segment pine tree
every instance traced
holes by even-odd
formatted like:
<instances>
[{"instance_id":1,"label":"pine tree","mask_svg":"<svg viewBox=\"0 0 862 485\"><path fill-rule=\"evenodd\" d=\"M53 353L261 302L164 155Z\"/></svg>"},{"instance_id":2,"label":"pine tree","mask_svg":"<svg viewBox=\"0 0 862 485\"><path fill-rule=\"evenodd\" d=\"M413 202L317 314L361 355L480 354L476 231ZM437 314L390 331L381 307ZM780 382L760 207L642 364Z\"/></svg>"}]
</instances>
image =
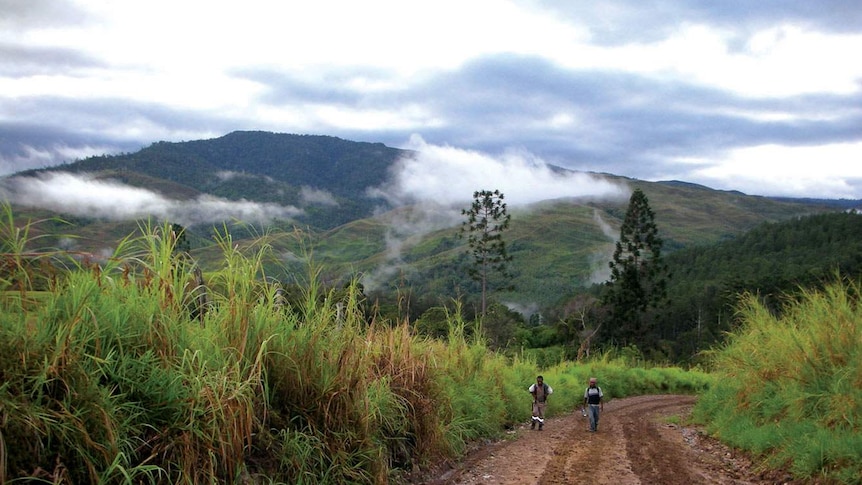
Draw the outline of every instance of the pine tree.
<instances>
[{"instance_id":1,"label":"pine tree","mask_svg":"<svg viewBox=\"0 0 862 485\"><path fill-rule=\"evenodd\" d=\"M660 308L666 304L666 288L669 275L666 265L661 257L662 240L659 236L653 213L646 196L640 189L635 189L631 196L610 266L611 272L610 278L606 285L603 301L610 311L610 323L604 327L605 337L622 345L635 344L644 346L650 336L648 323L644 317L648 310Z\"/></svg>"},{"instance_id":2,"label":"pine tree","mask_svg":"<svg viewBox=\"0 0 862 485\"><path fill-rule=\"evenodd\" d=\"M511 277L507 265L513 258L508 254L503 236L503 232L508 228L510 220L506 205L503 201L504 195L498 190L490 191L484 190L473 193L474 202L469 210L462 210L462 215L467 216L467 220L462 224L461 237L466 236L473 265L468 270L471 278L481 284L481 315L486 314L487 302L488 281L491 273L498 273L502 278L507 279ZM510 290L512 285L501 285Z\"/></svg>"}]
</instances>

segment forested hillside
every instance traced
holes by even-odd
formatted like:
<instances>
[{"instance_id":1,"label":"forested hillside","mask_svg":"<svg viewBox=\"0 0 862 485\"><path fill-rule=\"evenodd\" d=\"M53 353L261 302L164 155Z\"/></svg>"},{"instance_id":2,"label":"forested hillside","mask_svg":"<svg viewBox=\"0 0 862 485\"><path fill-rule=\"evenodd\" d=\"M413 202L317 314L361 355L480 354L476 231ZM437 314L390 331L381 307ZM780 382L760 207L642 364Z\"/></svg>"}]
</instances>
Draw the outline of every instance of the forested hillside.
<instances>
[{"instance_id":1,"label":"forested hillside","mask_svg":"<svg viewBox=\"0 0 862 485\"><path fill-rule=\"evenodd\" d=\"M802 289L816 288L827 282L833 282L838 276L852 280L862 277L862 215L853 211L806 216L781 222L767 222L733 239L716 244L691 247L676 251L665 258L672 275L668 285L669 306L652 314L653 334L642 346L641 350L679 360L694 359L698 352L718 343L736 323L735 307L741 295L748 293L756 295L770 309L777 312L785 303ZM595 295L602 290L598 287L593 289Z\"/></svg>"}]
</instances>

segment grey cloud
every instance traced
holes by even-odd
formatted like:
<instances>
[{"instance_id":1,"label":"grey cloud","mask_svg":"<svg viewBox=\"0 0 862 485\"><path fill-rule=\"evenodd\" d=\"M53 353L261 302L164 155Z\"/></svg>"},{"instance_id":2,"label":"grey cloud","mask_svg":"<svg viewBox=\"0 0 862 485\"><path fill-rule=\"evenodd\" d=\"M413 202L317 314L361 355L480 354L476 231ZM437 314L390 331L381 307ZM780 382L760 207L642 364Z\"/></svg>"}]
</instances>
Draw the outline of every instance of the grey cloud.
<instances>
[{"instance_id":1,"label":"grey cloud","mask_svg":"<svg viewBox=\"0 0 862 485\"><path fill-rule=\"evenodd\" d=\"M78 130L73 130L68 128L52 127L47 124L5 121L0 121L0 153L18 155L22 154L21 147L28 146L44 147L53 144L75 145L96 144L103 138L95 136L90 136Z\"/></svg>"},{"instance_id":2,"label":"grey cloud","mask_svg":"<svg viewBox=\"0 0 862 485\"><path fill-rule=\"evenodd\" d=\"M391 73L376 69L353 68L341 69L323 74L323 79L306 79L301 75L274 69L256 69L231 70L230 74L238 78L255 82L267 88L265 93L258 100L268 105L279 106L286 104L291 105L299 101L306 103L331 103L355 106L362 104L368 97L360 88L352 87L357 80L369 83L385 83L390 79Z\"/></svg>"},{"instance_id":3,"label":"grey cloud","mask_svg":"<svg viewBox=\"0 0 862 485\"><path fill-rule=\"evenodd\" d=\"M103 136L111 136L119 140L132 138L122 133L134 126L152 126L163 132L194 130L200 133L205 133L213 128L219 133L231 122L225 123L220 117L193 111L172 108L155 102L141 102L120 98L99 98L77 99L61 97L40 97L16 100L16 110L21 111L21 118L34 124L40 124L60 128L74 126L78 132L91 133L99 133ZM137 140L148 144L156 140L149 138Z\"/></svg>"},{"instance_id":4,"label":"grey cloud","mask_svg":"<svg viewBox=\"0 0 862 485\"><path fill-rule=\"evenodd\" d=\"M7 43L0 43L0 76L21 77L50 74L61 71L98 66L102 64L93 58L73 50L60 48L48 48L30 47Z\"/></svg>"},{"instance_id":5,"label":"grey cloud","mask_svg":"<svg viewBox=\"0 0 862 485\"><path fill-rule=\"evenodd\" d=\"M36 27L52 27L60 25L76 24L88 21L88 15L73 2L65 0L0 0L0 27L9 32L24 30Z\"/></svg>"},{"instance_id":6,"label":"grey cloud","mask_svg":"<svg viewBox=\"0 0 862 485\"><path fill-rule=\"evenodd\" d=\"M580 170L596 170L641 177L654 172L655 164L668 157L712 155L739 147L770 143L788 145L819 144L862 140L858 127L862 121L862 95L811 95L779 100L748 99L682 82L659 81L633 74L567 70L541 59L529 57L516 58L498 56L475 61L456 72L427 80L427 84L394 97L398 103L426 101L426 107L446 121L443 127L421 131L423 138L433 144L448 144L496 153L514 143L552 163ZM557 114L570 115L573 123L555 130L547 121ZM767 116L787 113L790 119Z\"/></svg>"},{"instance_id":7,"label":"grey cloud","mask_svg":"<svg viewBox=\"0 0 862 485\"><path fill-rule=\"evenodd\" d=\"M248 128L244 123L217 116L175 109L153 103L141 103L124 99L106 98L85 101L58 97L32 97L11 102L0 98L0 112L14 112L18 115L12 121L0 121L0 175L35 168L40 168L71 162L87 156L136 151L156 141L179 141L220 136L231 131Z\"/></svg>"},{"instance_id":8,"label":"grey cloud","mask_svg":"<svg viewBox=\"0 0 862 485\"><path fill-rule=\"evenodd\" d=\"M111 154L139 149L144 145L138 143L112 139L98 134L89 134L79 130L80 126L53 127L35 123L26 123L0 122L0 176L31 169L45 168L80 159L93 155Z\"/></svg>"},{"instance_id":9,"label":"grey cloud","mask_svg":"<svg viewBox=\"0 0 862 485\"><path fill-rule=\"evenodd\" d=\"M693 19L738 28L741 24L759 27L775 25L782 22L793 23L836 32L858 32L862 26L862 11L857 0L823 0L814 2L807 0L767 0L755 2L744 0L733 0L718 2L707 0L699 0L688 12Z\"/></svg>"},{"instance_id":10,"label":"grey cloud","mask_svg":"<svg viewBox=\"0 0 862 485\"><path fill-rule=\"evenodd\" d=\"M619 45L636 42L649 42L661 40L685 23L696 23L710 25L736 31L737 35L748 34L756 30L787 23L841 33L855 33L862 29L862 13L857 0L827 0L821 1L799 0L728 0L724 1L696 0L682 2L671 0L660 0L647 3L636 0L612 0L595 3L581 2L561 2L554 0L530 0L529 3L538 5L558 18L583 27L589 30L592 41L604 45Z\"/></svg>"}]
</instances>

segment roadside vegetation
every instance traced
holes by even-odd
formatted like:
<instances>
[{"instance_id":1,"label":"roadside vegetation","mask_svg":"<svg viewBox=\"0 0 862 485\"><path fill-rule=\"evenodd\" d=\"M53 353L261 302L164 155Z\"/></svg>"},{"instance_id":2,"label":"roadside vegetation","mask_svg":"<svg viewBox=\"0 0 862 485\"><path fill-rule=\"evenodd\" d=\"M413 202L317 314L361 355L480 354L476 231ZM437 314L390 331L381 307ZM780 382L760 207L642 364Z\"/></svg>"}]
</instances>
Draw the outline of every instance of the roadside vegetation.
<instances>
[{"instance_id":1,"label":"roadside vegetation","mask_svg":"<svg viewBox=\"0 0 862 485\"><path fill-rule=\"evenodd\" d=\"M693 416L706 426L708 431L725 442L763 457L769 466L786 467L799 479L830 479L842 483L862 484L862 306L859 282L839 279L816 290L801 290L787 300L779 313L774 312L755 294L744 295L739 308L742 324L712 356L715 384L700 397Z\"/></svg>"}]
</instances>

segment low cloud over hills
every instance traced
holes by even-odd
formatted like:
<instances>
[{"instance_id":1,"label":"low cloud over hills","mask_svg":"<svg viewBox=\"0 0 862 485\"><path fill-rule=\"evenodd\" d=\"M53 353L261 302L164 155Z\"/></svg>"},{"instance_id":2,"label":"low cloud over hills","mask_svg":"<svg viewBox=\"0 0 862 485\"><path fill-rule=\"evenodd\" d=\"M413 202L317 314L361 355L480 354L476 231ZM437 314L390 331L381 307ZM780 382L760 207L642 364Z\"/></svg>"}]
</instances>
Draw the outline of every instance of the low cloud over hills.
<instances>
[{"instance_id":1,"label":"low cloud over hills","mask_svg":"<svg viewBox=\"0 0 862 485\"><path fill-rule=\"evenodd\" d=\"M367 204L378 204L384 200L388 209L410 205L457 214L471 203L473 192L481 190L501 190L511 208L520 208L548 199L572 198L601 200L627 197L627 188L600 176L559 169L524 151L511 151L498 155L429 144L419 137L414 137L408 150L375 180L366 188ZM115 220L125 220L149 217L163 218L188 225L203 224L235 219L247 222L263 223L277 219L290 220L304 214L303 206L316 204L338 210L338 198L352 196L338 191L347 181L326 182L326 178L332 178L330 171L318 179L318 185L307 182L297 189L298 196L294 203L256 200L260 194L253 190L231 199L205 194L184 201L168 197L154 189L127 185L118 180L91 173L64 171L62 167L58 170L9 176L2 182L1 197L17 205L40 208L79 216ZM274 180L267 174L245 174L243 167L247 164L259 170L262 162L239 157L233 160L234 171L218 170L210 175L222 182L245 178L252 187L260 187ZM299 171L314 172L314 162L304 169L296 153L267 154L272 160L285 159L298 166L282 171L293 173ZM129 157L108 157L100 162L102 168L117 170L130 166ZM151 177L160 172L159 158L145 162L135 160L133 168L145 166ZM194 182L174 178L173 182L190 184ZM195 153L205 153L206 149L197 147ZM246 137L260 136L254 133L245 133ZM206 187L193 187L205 193ZM356 193L358 187L351 187L351 192ZM350 161L361 165L362 160Z\"/></svg>"}]
</instances>

